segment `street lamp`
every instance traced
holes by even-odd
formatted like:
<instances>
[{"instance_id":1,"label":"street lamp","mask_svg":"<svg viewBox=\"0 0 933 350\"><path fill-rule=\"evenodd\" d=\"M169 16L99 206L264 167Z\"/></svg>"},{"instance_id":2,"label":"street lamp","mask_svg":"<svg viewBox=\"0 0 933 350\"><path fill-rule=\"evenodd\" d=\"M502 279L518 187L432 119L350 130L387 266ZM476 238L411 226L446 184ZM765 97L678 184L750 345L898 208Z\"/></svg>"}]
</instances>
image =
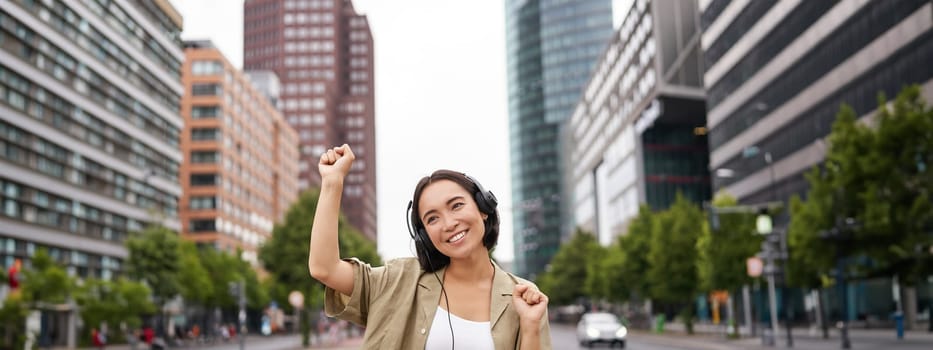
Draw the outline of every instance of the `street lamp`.
<instances>
[{"instance_id":1,"label":"street lamp","mask_svg":"<svg viewBox=\"0 0 933 350\"><path fill-rule=\"evenodd\" d=\"M775 283L775 267L771 249L764 249L766 262L765 271L767 278L771 324L771 334L764 336L763 341L768 345L776 345L774 340L778 333L778 326ZM770 247L770 236L773 232L773 226L771 216L763 211L756 217L756 230L759 234L769 236L764 243L766 247Z\"/></svg>"},{"instance_id":2,"label":"street lamp","mask_svg":"<svg viewBox=\"0 0 933 350\"><path fill-rule=\"evenodd\" d=\"M836 248L836 282L839 290L841 301L841 320L839 324L841 339L841 349L849 349L851 345L848 335L847 318L848 318L847 311L848 299L845 272L845 257L847 244L851 239L853 231L857 229L858 225L854 219L850 217L843 220L837 219L835 225L831 229L822 231L819 234L820 238L829 241L834 241Z\"/></svg>"},{"instance_id":3,"label":"street lamp","mask_svg":"<svg viewBox=\"0 0 933 350\"><path fill-rule=\"evenodd\" d=\"M761 213L756 222L759 234L768 235L769 241L776 240L780 243L780 248L776 252L782 260L782 269L786 271L788 254L787 243L787 230L779 230L775 236L771 236L773 229L773 222L771 216L766 213ZM761 154L768 168L769 174L769 188L771 192L771 201L775 202L778 200L774 167L772 155L768 150L762 154L762 150L757 146L750 146L742 149L742 158L746 159L755 157ZM765 340L773 345L773 339L778 333L777 327L776 298L774 290L774 274L778 271L773 259L769 258L766 270L772 272L768 274L769 294L770 302L772 306L771 313L773 334L771 338ZM783 300L787 330L787 347L793 347L793 342L791 326L792 316L792 311L788 304L788 289L785 282L782 287ZM732 178L736 176L736 172L732 169L726 168L720 168L715 171L716 178ZM755 108L762 111L767 109L767 105L759 102Z\"/></svg>"}]
</instances>

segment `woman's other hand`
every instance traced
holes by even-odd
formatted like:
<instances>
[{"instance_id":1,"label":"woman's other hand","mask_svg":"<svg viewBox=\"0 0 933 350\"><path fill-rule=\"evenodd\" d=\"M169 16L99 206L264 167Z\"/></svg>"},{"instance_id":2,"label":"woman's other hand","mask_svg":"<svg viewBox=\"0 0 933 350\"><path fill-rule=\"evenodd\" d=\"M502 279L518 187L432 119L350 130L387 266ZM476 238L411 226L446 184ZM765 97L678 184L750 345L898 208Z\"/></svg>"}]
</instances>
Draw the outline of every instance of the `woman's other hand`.
<instances>
[{"instance_id":1,"label":"woman's other hand","mask_svg":"<svg viewBox=\"0 0 933 350\"><path fill-rule=\"evenodd\" d=\"M516 284L513 290L513 305L520 318L521 327L525 329L532 329L537 330L540 325L542 318L545 314L547 309L548 299L546 295L528 285L522 284Z\"/></svg>"}]
</instances>

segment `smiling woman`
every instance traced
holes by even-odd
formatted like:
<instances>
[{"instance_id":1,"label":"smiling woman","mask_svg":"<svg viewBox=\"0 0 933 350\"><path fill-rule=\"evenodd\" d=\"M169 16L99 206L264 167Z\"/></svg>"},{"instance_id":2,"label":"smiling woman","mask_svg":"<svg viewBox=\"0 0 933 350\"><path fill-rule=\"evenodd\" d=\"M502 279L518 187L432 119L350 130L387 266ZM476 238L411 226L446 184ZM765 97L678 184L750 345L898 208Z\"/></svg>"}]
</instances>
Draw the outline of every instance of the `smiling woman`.
<instances>
[{"instance_id":1,"label":"smiling woman","mask_svg":"<svg viewBox=\"0 0 933 350\"><path fill-rule=\"evenodd\" d=\"M385 266L373 267L355 258L339 260L337 225L343 182L355 158L349 145L329 149L321 155L318 166L322 182L319 200L311 230L309 268L311 276L326 285L325 310L328 315L365 326L364 348L420 349L453 349L458 339L462 348L479 349L549 349L551 345L547 313L547 297L532 284L503 270L489 258L490 249L494 247L499 236L497 202L492 192L485 190L477 181L462 173L441 169L419 181L410 205L409 232L418 249L418 258L403 258L388 261Z\"/></svg>"}]
</instances>

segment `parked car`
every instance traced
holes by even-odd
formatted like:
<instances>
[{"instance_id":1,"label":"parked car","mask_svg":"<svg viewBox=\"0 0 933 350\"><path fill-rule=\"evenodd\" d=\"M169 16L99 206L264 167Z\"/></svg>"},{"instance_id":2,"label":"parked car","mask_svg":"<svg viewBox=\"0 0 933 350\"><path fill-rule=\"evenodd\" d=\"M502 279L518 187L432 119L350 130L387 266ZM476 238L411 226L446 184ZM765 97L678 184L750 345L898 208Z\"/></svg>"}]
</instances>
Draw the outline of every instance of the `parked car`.
<instances>
[{"instance_id":1,"label":"parked car","mask_svg":"<svg viewBox=\"0 0 933 350\"><path fill-rule=\"evenodd\" d=\"M603 312L594 312L583 314L577 326L577 338L581 346L589 347L598 343L606 343L613 347L617 345L624 348L626 343L627 329L614 314Z\"/></svg>"}]
</instances>

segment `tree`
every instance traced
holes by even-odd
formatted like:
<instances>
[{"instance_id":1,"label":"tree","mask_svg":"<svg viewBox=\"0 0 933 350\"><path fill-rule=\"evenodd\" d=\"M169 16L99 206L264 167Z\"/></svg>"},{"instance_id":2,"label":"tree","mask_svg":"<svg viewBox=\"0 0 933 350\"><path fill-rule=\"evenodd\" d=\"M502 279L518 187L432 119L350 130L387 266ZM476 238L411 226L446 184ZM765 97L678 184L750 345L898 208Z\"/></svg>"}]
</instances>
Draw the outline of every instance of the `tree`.
<instances>
[{"instance_id":1,"label":"tree","mask_svg":"<svg viewBox=\"0 0 933 350\"><path fill-rule=\"evenodd\" d=\"M189 241L181 240L178 244L179 254L182 267L178 275L179 280L184 282L180 284L180 293L186 302L194 302L202 305L206 305L213 301L216 294L215 290L226 290L225 286L212 283L212 278L215 273L222 273L218 271L208 271L205 267L202 259L195 244ZM234 265L229 265L226 269L232 269Z\"/></svg>"},{"instance_id":2,"label":"tree","mask_svg":"<svg viewBox=\"0 0 933 350\"><path fill-rule=\"evenodd\" d=\"M211 292L209 299L204 305L208 307L233 308L238 307L238 302L230 292L229 286L234 283L244 282L246 287L246 297L248 306L252 308L261 308L268 303L268 295L266 291L259 287L258 277L250 264L237 256L240 254L231 254L214 249L207 248L197 251L206 271L210 278L208 283L216 287Z\"/></svg>"},{"instance_id":3,"label":"tree","mask_svg":"<svg viewBox=\"0 0 933 350\"><path fill-rule=\"evenodd\" d=\"M616 243L610 250L610 257L607 261L606 268L610 271L614 271L610 275L612 285L613 294L610 298L617 301L646 299L650 296L649 283L646 277L650 267L648 259L654 228L655 217L649 206L642 204L638 214L629 226L627 234L619 237ZM612 254L616 250L619 254Z\"/></svg>"},{"instance_id":4,"label":"tree","mask_svg":"<svg viewBox=\"0 0 933 350\"><path fill-rule=\"evenodd\" d=\"M898 275L905 284L913 284L931 271L931 256L923 252L933 244L933 236L928 234L933 226L933 206L930 199L933 186L933 173L927 169L933 160L933 110L927 106L920 96L919 86L912 86L904 89L889 107L883 94L879 99L880 108L868 125L857 122L855 110L844 105L840 110L829 137L829 146L825 162L808 173L807 178L810 185L806 202L793 208L790 241L792 258L799 259L801 266L810 262L815 269L791 269L803 273L826 273L833 266L826 261L834 256L838 245L828 241L818 245L820 232L838 226L843 219L851 218L857 222L857 228L847 240L845 255L865 257L861 263L850 267L861 277ZM812 282L813 278L798 278L794 280ZM829 250L818 251L821 247Z\"/></svg>"},{"instance_id":5,"label":"tree","mask_svg":"<svg viewBox=\"0 0 933 350\"><path fill-rule=\"evenodd\" d=\"M75 300L81 308L80 314L85 325L98 328L101 323L105 322L112 327L124 323L131 329L138 328L141 324L140 315L151 314L155 311L155 307L149 299L151 291L147 286L141 283L120 278L114 281L91 278L84 281L76 294Z\"/></svg>"},{"instance_id":6,"label":"tree","mask_svg":"<svg viewBox=\"0 0 933 350\"><path fill-rule=\"evenodd\" d=\"M158 226L148 228L139 234L128 239L126 243L129 254L126 263L126 269L129 277L142 281L151 289L160 310L162 305L182 291L180 279L183 268L182 261L181 242L176 233L165 227Z\"/></svg>"},{"instance_id":7,"label":"tree","mask_svg":"<svg viewBox=\"0 0 933 350\"><path fill-rule=\"evenodd\" d=\"M752 282L746 271L746 260L757 253L763 240L762 236L755 234L755 216L751 213L718 213L719 227L715 230L705 224L697 243L698 257L698 268L701 284L701 290L706 291L720 290L733 291ZM718 193L713 200L713 209L736 206L738 200L725 193Z\"/></svg>"},{"instance_id":8,"label":"tree","mask_svg":"<svg viewBox=\"0 0 933 350\"><path fill-rule=\"evenodd\" d=\"M693 299L698 290L697 253L697 240L703 228L705 220L701 211L696 205L689 202L683 195L678 193L674 203L668 210L657 215L657 220L654 226L648 259L649 264L648 279L651 284L650 291L653 299L672 305L681 305L681 315L689 333L692 333Z\"/></svg>"},{"instance_id":9,"label":"tree","mask_svg":"<svg viewBox=\"0 0 933 350\"><path fill-rule=\"evenodd\" d=\"M61 304L65 302L75 289L75 283L73 278L69 277L64 268L56 263L47 253L45 249L40 248L36 251L31 260L31 267L20 272L22 280L19 286L20 292L10 294L3 302L2 308L0 308L0 348L22 348L26 340L26 331L25 322L31 308L42 307L52 304Z\"/></svg>"},{"instance_id":10,"label":"tree","mask_svg":"<svg viewBox=\"0 0 933 350\"><path fill-rule=\"evenodd\" d=\"M291 306L286 302L288 293L294 290L302 292L305 297L305 316L301 316L303 343L308 344L308 312L312 309L320 308L323 303L323 286L311 277L308 270L309 244L311 230L320 190L312 189L301 194L296 202L289 208L284 221L273 228L272 236L260 249L260 260L268 272L271 286L270 297L283 305L286 311L292 311ZM377 252L374 244L363 236L341 215L338 219L338 241L341 257L356 257L375 266L381 265L382 261Z\"/></svg>"},{"instance_id":11,"label":"tree","mask_svg":"<svg viewBox=\"0 0 933 350\"><path fill-rule=\"evenodd\" d=\"M0 307L0 348L7 349L23 349L26 339L26 329L25 325L29 310L21 295L11 295L3 301L2 307Z\"/></svg>"},{"instance_id":12,"label":"tree","mask_svg":"<svg viewBox=\"0 0 933 350\"><path fill-rule=\"evenodd\" d=\"M905 284L914 285L933 271L931 255L925 252L933 243L933 204L931 198L933 187L933 173L927 169L933 162L933 111L922 98L919 86L913 85L903 90L889 107L883 94L879 98L879 110L875 116L878 126L874 131L872 157L855 157L865 171L869 181L859 194L864 204L859 217L865 229L856 231L857 240L867 243L864 251L879 267L866 269L869 275L897 275Z\"/></svg>"},{"instance_id":13,"label":"tree","mask_svg":"<svg viewBox=\"0 0 933 350\"><path fill-rule=\"evenodd\" d=\"M584 292L592 298L597 299L608 300L610 293L610 279L609 272L606 268L606 263L608 260L608 249L600 245L597 240L597 244L589 247L590 253L585 263L586 273L586 278L584 284Z\"/></svg>"},{"instance_id":14,"label":"tree","mask_svg":"<svg viewBox=\"0 0 933 350\"><path fill-rule=\"evenodd\" d=\"M582 298L589 296L586 286L589 266L597 261L598 257L593 252L600 249L599 244L596 239L591 233L578 229L569 241L561 245L545 272L539 277L538 284L542 291L549 297L550 303L557 305L567 305L576 303Z\"/></svg>"},{"instance_id":15,"label":"tree","mask_svg":"<svg viewBox=\"0 0 933 350\"><path fill-rule=\"evenodd\" d=\"M31 259L32 268L23 271L23 282L21 286L24 300L35 305L38 304L63 304L75 289L75 284L74 279L70 277L62 266L58 264L47 254L46 250L39 248Z\"/></svg>"}]
</instances>

